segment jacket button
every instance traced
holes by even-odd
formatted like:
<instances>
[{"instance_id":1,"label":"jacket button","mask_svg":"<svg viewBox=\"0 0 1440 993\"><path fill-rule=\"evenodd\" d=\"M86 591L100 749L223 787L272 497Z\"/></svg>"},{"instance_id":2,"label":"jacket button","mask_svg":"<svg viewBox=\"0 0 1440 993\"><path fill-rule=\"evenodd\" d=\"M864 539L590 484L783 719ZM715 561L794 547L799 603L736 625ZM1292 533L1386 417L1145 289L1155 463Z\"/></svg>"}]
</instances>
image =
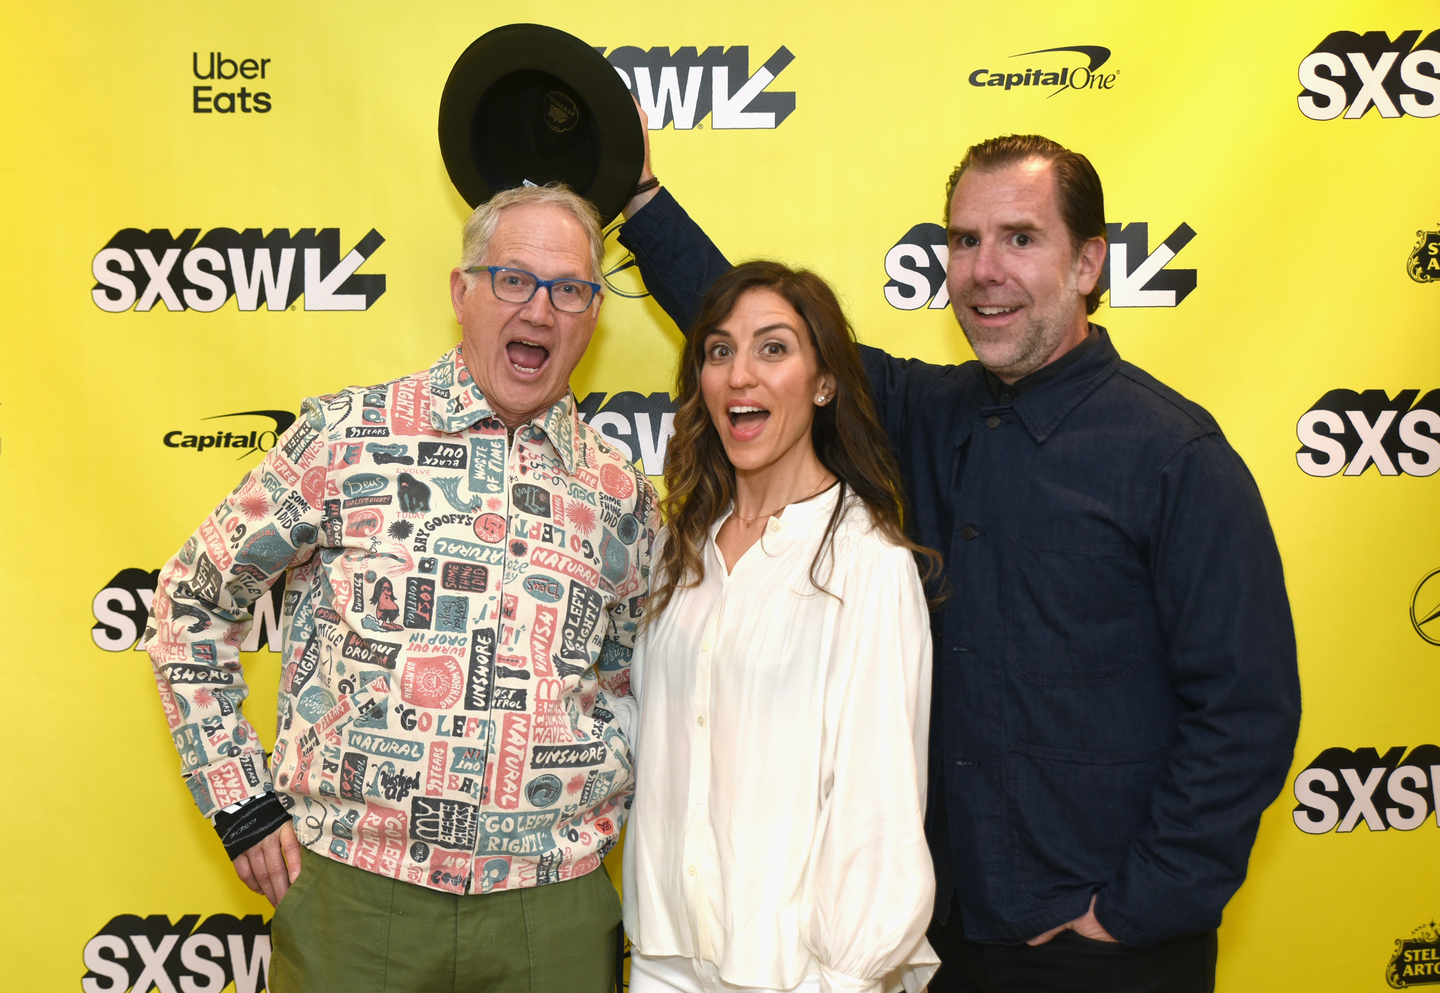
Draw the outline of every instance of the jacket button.
<instances>
[{"instance_id":1,"label":"jacket button","mask_svg":"<svg viewBox=\"0 0 1440 993\"><path fill-rule=\"evenodd\" d=\"M988 428L993 429L997 428L1002 423L1000 417L993 415L988 417L985 423Z\"/></svg>"},{"instance_id":2,"label":"jacket button","mask_svg":"<svg viewBox=\"0 0 1440 993\"><path fill-rule=\"evenodd\" d=\"M977 529L969 524L963 527L961 533L961 537L967 541L973 540L979 533Z\"/></svg>"}]
</instances>

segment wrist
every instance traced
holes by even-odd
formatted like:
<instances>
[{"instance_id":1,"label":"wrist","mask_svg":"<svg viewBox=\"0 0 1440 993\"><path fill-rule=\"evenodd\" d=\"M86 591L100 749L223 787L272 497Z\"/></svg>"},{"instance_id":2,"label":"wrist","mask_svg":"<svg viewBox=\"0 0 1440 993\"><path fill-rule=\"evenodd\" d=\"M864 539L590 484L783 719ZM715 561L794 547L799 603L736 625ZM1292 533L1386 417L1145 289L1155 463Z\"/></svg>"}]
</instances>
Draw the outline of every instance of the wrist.
<instances>
[{"instance_id":1,"label":"wrist","mask_svg":"<svg viewBox=\"0 0 1440 993\"><path fill-rule=\"evenodd\" d=\"M659 181L647 167L643 171L638 185L633 195L622 210L623 215L627 221L638 211L653 199L659 188Z\"/></svg>"}]
</instances>

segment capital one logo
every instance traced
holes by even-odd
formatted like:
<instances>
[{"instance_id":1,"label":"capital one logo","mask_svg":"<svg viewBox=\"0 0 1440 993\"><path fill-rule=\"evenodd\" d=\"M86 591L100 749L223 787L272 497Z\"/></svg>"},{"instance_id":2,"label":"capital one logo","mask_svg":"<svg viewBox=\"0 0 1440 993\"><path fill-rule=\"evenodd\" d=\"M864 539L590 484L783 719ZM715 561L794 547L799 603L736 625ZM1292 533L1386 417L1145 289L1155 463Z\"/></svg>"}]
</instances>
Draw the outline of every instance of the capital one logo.
<instances>
[{"instance_id":1,"label":"capital one logo","mask_svg":"<svg viewBox=\"0 0 1440 993\"><path fill-rule=\"evenodd\" d=\"M339 228L302 229L291 235L288 229L273 229L265 236L259 228L241 230L214 227L201 238L199 228L187 229L173 237L169 230L128 228L120 231L94 256L92 299L105 312L148 311L159 305L170 311L192 310L209 313L220 309L233 295L241 312L255 312L262 301L268 311L286 310L303 294L305 311L366 311L386 290L384 274L362 274L357 271L385 240L374 228L341 258Z\"/></svg>"},{"instance_id":2,"label":"capital one logo","mask_svg":"<svg viewBox=\"0 0 1440 993\"><path fill-rule=\"evenodd\" d=\"M768 92L767 87L795 58L783 44L752 74L749 69L749 46L710 46L700 53L696 47L642 49L627 45L613 49L607 58L645 111L649 130L659 130L671 123L677 131L703 127L703 119L709 115L713 129L772 129L778 127L796 108L795 92Z\"/></svg>"},{"instance_id":3,"label":"capital one logo","mask_svg":"<svg viewBox=\"0 0 1440 993\"><path fill-rule=\"evenodd\" d=\"M1402 390L1392 399L1381 389L1358 391L1339 389L1326 392L1297 422L1297 437L1302 446L1296 454L1297 466L1308 475L1326 477L1335 475L1360 476L1373 466L1380 476L1430 476L1440 470L1440 389L1430 391L1417 401L1419 389Z\"/></svg>"},{"instance_id":4,"label":"capital one logo","mask_svg":"<svg viewBox=\"0 0 1440 993\"><path fill-rule=\"evenodd\" d=\"M1301 113L1312 120L1359 119L1374 108L1382 118L1414 117L1429 118L1440 115L1440 30L1433 31L1417 45L1421 30L1411 30L1400 33L1393 42L1384 31L1368 31L1363 35L1350 31L1331 32L1299 65L1298 76L1303 89L1296 100Z\"/></svg>"},{"instance_id":5,"label":"capital one logo","mask_svg":"<svg viewBox=\"0 0 1440 993\"><path fill-rule=\"evenodd\" d=\"M1148 222L1107 223L1108 249L1099 284L1108 294L1111 308L1178 306L1197 286L1197 269L1170 269L1167 264L1195 237L1195 231L1182 221L1153 252L1149 247ZM938 224L924 223L913 226L885 255L885 270L888 280L882 289L887 303L899 310L944 309L951 304L945 282L948 253L946 230Z\"/></svg>"}]
</instances>

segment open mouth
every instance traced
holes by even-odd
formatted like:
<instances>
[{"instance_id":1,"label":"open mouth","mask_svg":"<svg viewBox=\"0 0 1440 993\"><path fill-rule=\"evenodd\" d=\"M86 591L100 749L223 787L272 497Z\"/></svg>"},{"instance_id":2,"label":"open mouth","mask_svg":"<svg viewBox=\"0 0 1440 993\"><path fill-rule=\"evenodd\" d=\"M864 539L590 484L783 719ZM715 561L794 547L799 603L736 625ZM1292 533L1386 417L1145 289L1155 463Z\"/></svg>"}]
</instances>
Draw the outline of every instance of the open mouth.
<instances>
[{"instance_id":1,"label":"open mouth","mask_svg":"<svg viewBox=\"0 0 1440 993\"><path fill-rule=\"evenodd\" d=\"M548 349L537 343L520 340L515 340L508 343L505 347L507 358L514 369L523 374L532 374L538 372L545 364L549 357Z\"/></svg>"},{"instance_id":2,"label":"open mouth","mask_svg":"<svg viewBox=\"0 0 1440 993\"><path fill-rule=\"evenodd\" d=\"M766 409L757 405L749 404L737 404L729 407L727 412L730 423L735 433L748 436L757 432L769 418L770 412Z\"/></svg>"},{"instance_id":3,"label":"open mouth","mask_svg":"<svg viewBox=\"0 0 1440 993\"><path fill-rule=\"evenodd\" d=\"M974 308L977 313L983 316L1000 316L1018 311L1021 308L1017 306L990 306L975 306Z\"/></svg>"}]
</instances>

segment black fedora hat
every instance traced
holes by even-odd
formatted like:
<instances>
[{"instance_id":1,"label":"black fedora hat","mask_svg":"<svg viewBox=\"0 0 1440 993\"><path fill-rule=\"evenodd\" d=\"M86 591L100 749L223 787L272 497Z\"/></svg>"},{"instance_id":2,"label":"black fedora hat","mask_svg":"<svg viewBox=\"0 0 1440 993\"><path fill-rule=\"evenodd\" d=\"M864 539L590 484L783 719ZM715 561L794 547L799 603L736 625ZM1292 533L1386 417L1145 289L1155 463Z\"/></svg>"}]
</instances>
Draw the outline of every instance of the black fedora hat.
<instances>
[{"instance_id":1,"label":"black fedora hat","mask_svg":"<svg viewBox=\"0 0 1440 993\"><path fill-rule=\"evenodd\" d=\"M529 183L540 185L560 180L594 203L607 225L634 193L643 164L644 146L640 123L631 95L613 67L597 51L569 33L540 24L516 23L495 28L474 41L457 60L445 85L440 105L439 136L442 156L452 182L469 205L478 206L499 191Z\"/></svg>"}]
</instances>

